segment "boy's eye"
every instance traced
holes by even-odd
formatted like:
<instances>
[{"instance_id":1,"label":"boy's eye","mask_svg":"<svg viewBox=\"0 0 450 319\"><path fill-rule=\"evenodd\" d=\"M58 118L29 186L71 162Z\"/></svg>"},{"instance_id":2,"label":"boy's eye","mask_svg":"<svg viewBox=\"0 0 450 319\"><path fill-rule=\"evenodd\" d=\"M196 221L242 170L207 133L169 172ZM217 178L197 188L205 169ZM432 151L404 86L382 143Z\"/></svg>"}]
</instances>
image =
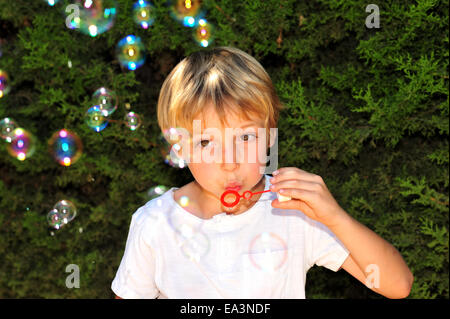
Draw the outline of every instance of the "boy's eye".
<instances>
[{"instance_id":1,"label":"boy's eye","mask_svg":"<svg viewBox=\"0 0 450 319\"><path fill-rule=\"evenodd\" d=\"M242 134L240 138L241 140L246 142L255 140L256 139L256 135L254 134Z\"/></svg>"},{"instance_id":2,"label":"boy's eye","mask_svg":"<svg viewBox=\"0 0 450 319\"><path fill-rule=\"evenodd\" d=\"M208 145L210 141L208 140L201 140L199 144L203 147L209 146Z\"/></svg>"},{"instance_id":3,"label":"boy's eye","mask_svg":"<svg viewBox=\"0 0 450 319\"><path fill-rule=\"evenodd\" d=\"M200 140L200 141L196 143L196 147L207 148L207 147L211 147L212 143L210 140Z\"/></svg>"}]
</instances>

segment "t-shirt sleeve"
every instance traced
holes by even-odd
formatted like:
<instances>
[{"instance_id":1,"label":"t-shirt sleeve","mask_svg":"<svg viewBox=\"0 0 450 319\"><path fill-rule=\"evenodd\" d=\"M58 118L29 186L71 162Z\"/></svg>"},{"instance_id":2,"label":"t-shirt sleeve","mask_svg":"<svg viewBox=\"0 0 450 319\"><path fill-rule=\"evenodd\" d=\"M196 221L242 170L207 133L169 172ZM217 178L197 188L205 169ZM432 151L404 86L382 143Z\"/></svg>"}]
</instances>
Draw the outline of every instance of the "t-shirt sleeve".
<instances>
[{"instance_id":1,"label":"t-shirt sleeve","mask_svg":"<svg viewBox=\"0 0 450 319\"><path fill-rule=\"evenodd\" d=\"M151 223L145 216L144 212L141 207L132 217L126 244L125 251L115 277L112 283L111 288L116 295L125 299L150 299L158 297L159 293L154 281L155 269L155 256L154 251L150 245L149 238L152 232Z\"/></svg>"},{"instance_id":2,"label":"t-shirt sleeve","mask_svg":"<svg viewBox=\"0 0 450 319\"><path fill-rule=\"evenodd\" d=\"M339 239L334 234L334 233L321 223L313 220L310 224L309 249L309 266L311 267L314 265L323 266L333 271L338 271L348 256L349 252Z\"/></svg>"}]
</instances>

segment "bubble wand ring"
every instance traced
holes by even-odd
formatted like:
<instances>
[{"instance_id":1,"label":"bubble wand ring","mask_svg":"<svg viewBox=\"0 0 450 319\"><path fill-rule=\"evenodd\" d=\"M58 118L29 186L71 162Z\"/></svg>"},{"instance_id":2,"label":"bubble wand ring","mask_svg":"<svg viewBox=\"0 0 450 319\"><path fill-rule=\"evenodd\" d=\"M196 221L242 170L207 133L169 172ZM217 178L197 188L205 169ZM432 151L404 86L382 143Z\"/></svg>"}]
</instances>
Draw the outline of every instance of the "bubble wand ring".
<instances>
[{"instance_id":1,"label":"bubble wand ring","mask_svg":"<svg viewBox=\"0 0 450 319\"><path fill-rule=\"evenodd\" d=\"M226 190L222 195L220 199L221 203L226 207L230 208L236 206L242 198L249 200L253 195L259 194L267 192L270 192L270 190L260 191L262 192L256 192L252 193L251 191L246 191L241 195L237 192L239 191L232 190ZM227 202L225 201L225 197L229 195L233 195L236 199L232 202Z\"/></svg>"}]
</instances>

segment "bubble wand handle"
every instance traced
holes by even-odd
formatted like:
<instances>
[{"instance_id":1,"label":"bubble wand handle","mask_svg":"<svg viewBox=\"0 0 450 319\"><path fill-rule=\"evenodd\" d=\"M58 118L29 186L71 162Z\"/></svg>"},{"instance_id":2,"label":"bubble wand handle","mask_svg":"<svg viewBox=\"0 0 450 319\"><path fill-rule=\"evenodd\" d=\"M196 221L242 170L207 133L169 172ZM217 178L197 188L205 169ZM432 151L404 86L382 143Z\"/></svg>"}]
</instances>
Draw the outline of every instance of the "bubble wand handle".
<instances>
[{"instance_id":1,"label":"bubble wand handle","mask_svg":"<svg viewBox=\"0 0 450 319\"><path fill-rule=\"evenodd\" d=\"M264 191L256 192L252 193L252 196L256 194L259 194L267 192L271 192L271 190L266 190Z\"/></svg>"}]
</instances>

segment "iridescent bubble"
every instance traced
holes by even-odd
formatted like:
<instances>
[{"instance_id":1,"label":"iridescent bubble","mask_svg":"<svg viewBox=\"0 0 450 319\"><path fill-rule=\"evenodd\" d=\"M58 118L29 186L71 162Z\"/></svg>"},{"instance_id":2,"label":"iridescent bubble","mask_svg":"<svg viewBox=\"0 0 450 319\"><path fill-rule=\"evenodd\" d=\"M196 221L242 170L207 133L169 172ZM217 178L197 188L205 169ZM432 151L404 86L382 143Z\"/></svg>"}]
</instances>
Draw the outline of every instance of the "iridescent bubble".
<instances>
[{"instance_id":1,"label":"iridescent bubble","mask_svg":"<svg viewBox=\"0 0 450 319\"><path fill-rule=\"evenodd\" d=\"M186 138L191 138L188 136L184 136L183 133L175 128L171 128L165 131L164 130L160 138L162 144L161 153L163 157L165 163L173 167L180 168L184 168L187 166L187 162L179 156L181 148L182 143L186 142L188 145L190 141L182 140Z\"/></svg>"},{"instance_id":2,"label":"iridescent bubble","mask_svg":"<svg viewBox=\"0 0 450 319\"><path fill-rule=\"evenodd\" d=\"M179 204L183 207L187 207L189 204L189 197L184 195L185 196L181 196L179 200Z\"/></svg>"},{"instance_id":3,"label":"iridescent bubble","mask_svg":"<svg viewBox=\"0 0 450 319\"><path fill-rule=\"evenodd\" d=\"M142 0L138 0L133 6L133 13L134 21L144 29L148 29L153 23L155 19L154 6L146 1Z\"/></svg>"},{"instance_id":4,"label":"iridescent bubble","mask_svg":"<svg viewBox=\"0 0 450 319\"><path fill-rule=\"evenodd\" d=\"M113 91L103 87L101 87L94 92L92 97L93 99L94 105L97 105L101 109L104 114L104 116L108 116L115 112L117 108L118 104L118 99L116 93Z\"/></svg>"},{"instance_id":5,"label":"iridescent bubble","mask_svg":"<svg viewBox=\"0 0 450 319\"><path fill-rule=\"evenodd\" d=\"M53 6L57 3L58 3L59 0L43 0L49 4L47 5Z\"/></svg>"},{"instance_id":6,"label":"iridescent bubble","mask_svg":"<svg viewBox=\"0 0 450 319\"><path fill-rule=\"evenodd\" d=\"M6 117L0 121L0 135L2 139L9 143L11 142L13 135L13 131L18 127L14 120L10 118Z\"/></svg>"},{"instance_id":7,"label":"iridescent bubble","mask_svg":"<svg viewBox=\"0 0 450 319\"><path fill-rule=\"evenodd\" d=\"M185 256L191 260L198 262L207 254L210 248L210 240L202 230L203 223L193 219L186 219L183 213L176 209L171 209L166 217L168 223L172 229L175 239L177 245ZM179 200L180 205L182 203L186 204L186 200L182 195Z\"/></svg>"},{"instance_id":8,"label":"iridescent bubble","mask_svg":"<svg viewBox=\"0 0 450 319\"><path fill-rule=\"evenodd\" d=\"M140 38L133 35L128 35L119 41L116 50L118 59L121 65L129 70L135 70L143 65L145 61L145 48Z\"/></svg>"},{"instance_id":9,"label":"iridescent bubble","mask_svg":"<svg viewBox=\"0 0 450 319\"><path fill-rule=\"evenodd\" d=\"M61 218L61 216L58 210L56 209L52 209L47 215L47 221L50 227L51 227L58 230L66 224L63 222L63 218Z\"/></svg>"},{"instance_id":10,"label":"iridescent bubble","mask_svg":"<svg viewBox=\"0 0 450 319\"><path fill-rule=\"evenodd\" d=\"M9 76L8 76L7 72L0 69L0 98L1 98L7 94L10 90Z\"/></svg>"},{"instance_id":11,"label":"iridescent bubble","mask_svg":"<svg viewBox=\"0 0 450 319\"><path fill-rule=\"evenodd\" d=\"M148 191L147 194L150 200L158 197L165 193L168 189L169 188L163 185L152 186Z\"/></svg>"},{"instance_id":12,"label":"iridescent bubble","mask_svg":"<svg viewBox=\"0 0 450 319\"><path fill-rule=\"evenodd\" d=\"M64 224L66 224L74 219L77 213L76 207L75 206L71 201L67 200L61 200L56 203L54 207L57 211Z\"/></svg>"},{"instance_id":13,"label":"iridescent bubble","mask_svg":"<svg viewBox=\"0 0 450 319\"><path fill-rule=\"evenodd\" d=\"M94 37L109 30L113 26L117 12L117 0L75 0L73 4L79 7L79 16L75 13L68 26L72 29L76 29L83 33Z\"/></svg>"},{"instance_id":14,"label":"iridescent bubble","mask_svg":"<svg viewBox=\"0 0 450 319\"><path fill-rule=\"evenodd\" d=\"M251 261L256 268L268 272L273 272L281 268L285 262L287 258L287 252L288 252L286 244L283 239L279 236L273 233L269 232L263 232L255 237L250 243L249 252L249 256Z\"/></svg>"},{"instance_id":15,"label":"iridescent bubble","mask_svg":"<svg viewBox=\"0 0 450 319\"><path fill-rule=\"evenodd\" d=\"M57 162L61 165L65 166L69 166L77 162L82 154L82 150L83 146L81 141L77 134L65 129L61 129L61 130L54 133L48 142L49 146L49 151Z\"/></svg>"},{"instance_id":16,"label":"iridescent bubble","mask_svg":"<svg viewBox=\"0 0 450 319\"><path fill-rule=\"evenodd\" d=\"M173 18L187 27L192 27L196 25L198 20L204 16L204 11L202 10L202 6L201 1L197 0L173 0L171 3L171 13L170 13Z\"/></svg>"},{"instance_id":17,"label":"iridescent bubble","mask_svg":"<svg viewBox=\"0 0 450 319\"><path fill-rule=\"evenodd\" d=\"M85 116L85 121L88 126L95 131L98 132L102 131L108 124L108 120L98 105L96 105L91 107L86 111Z\"/></svg>"},{"instance_id":18,"label":"iridescent bubble","mask_svg":"<svg viewBox=\"0 0 450 319\"><path fill-rule=\"evenodd\" d=\"M173 167L178 168L184 168L188 165L187 164L184 160L177 155L177 151L176 151L179 146L178 144L173 144L175 145L170 146L168 150L167 151L163 151L164 161L167 164Z\"/></svg>"},{"instance_id":19,"label":"iridescent bubble","mask_svg":"<svg viewBox=\"0 0 450 319\"><path fill-rule=\"evenodd\" d=\"M36 141L33 135L24 129L22 128L17 128L13 130L11 138L11 142L7 145L7 149L10 155L16 158L21 161L22 161L32 156L35 150Z\"/></svg>"},{"instance_id":20,"label":"iridescent bubble","mask_svg":"<svg viewBox=\"0 0 450 319\"><path fill-rule=\"evenodd\" d=\"M175 233L176 242L178 246L186 257L191 260L198 262L208 253L210 246L209 238L200 230L195 228L190 225L186 224L182 224Z\"/></svg>"},{"instance_id":21,"label":"iridescent bubble","mask_svg":"<svg viewBox=\"0 0 450 319\"><path fill-rule=\"evenodd\" d=\"M214 29L213 25L210 23L205 19L200 19L198 25L195 30L193 35L196 42L203 47L205 47L209 46L212 42L213 41Z\"/></svg>"},{"instance_id":22,"label":"iridescent bubble","mask_svg":"<svg viewBox=\"0 0 450 319\"><path fill-rule=\"evenodd\" d=\"M140 127L141 123L141 119L139 115L134 112L128 112L125 116L125 125L128 127L133 131Z\"/></svg>"}]
</instances>

